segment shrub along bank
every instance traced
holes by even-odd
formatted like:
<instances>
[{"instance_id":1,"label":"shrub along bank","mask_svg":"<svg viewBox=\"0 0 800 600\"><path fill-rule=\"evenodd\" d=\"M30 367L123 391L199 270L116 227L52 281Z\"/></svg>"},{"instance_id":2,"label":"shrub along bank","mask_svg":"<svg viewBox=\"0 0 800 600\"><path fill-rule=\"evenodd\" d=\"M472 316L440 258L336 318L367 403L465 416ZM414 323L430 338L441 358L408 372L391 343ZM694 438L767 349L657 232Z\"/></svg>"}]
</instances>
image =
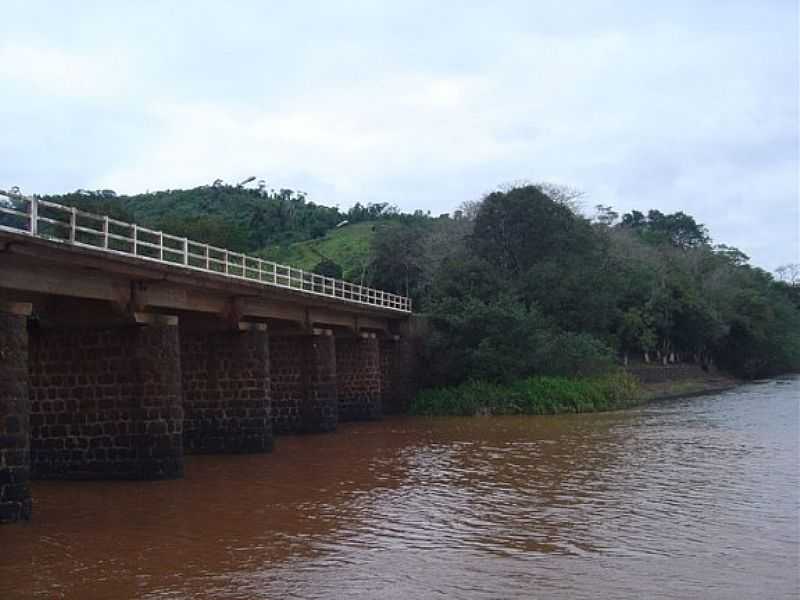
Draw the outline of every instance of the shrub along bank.
<instances>
[{"instance_id":1,"label":"shrub along bank","mask_svg":"<svg viewBox=\"0 0 800 600\"><path fill-rule=\"evenodd\" d=\"M598 377L586 378L574 378L543 376L530 377L509 383L495 383L471 380L458 385L424 390L419 393L411 405L410 412L416 415L449 415L456 416L528 414L535 415L607 411L635 406L644 399L642 388L635 378L623 371Z\"/></svg>"}]
</instances>

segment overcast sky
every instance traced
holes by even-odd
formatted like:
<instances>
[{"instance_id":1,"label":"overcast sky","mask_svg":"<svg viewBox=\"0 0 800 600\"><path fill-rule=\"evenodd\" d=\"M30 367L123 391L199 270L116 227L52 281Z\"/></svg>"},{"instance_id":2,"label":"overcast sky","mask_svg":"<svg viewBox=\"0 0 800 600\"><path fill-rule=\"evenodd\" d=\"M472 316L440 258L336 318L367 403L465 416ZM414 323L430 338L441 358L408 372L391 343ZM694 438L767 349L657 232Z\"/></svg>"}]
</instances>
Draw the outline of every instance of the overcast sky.
<instances>
[{"instance_id":1,"label":"overcast sky","mask_svg":"<svg viewBox=\"0 0 800 600\"><path fill-rule=\"evenodd\" d=\"M521 1L269 2L265 0L200 2L2 0L0 31L0 187L19 186L28 194L106 188L122 193L203 185L219 178L232 182L254 174L272 186L305 190L315 202L346 208L356 202L389 202L407 210L421 208L439 215L508 181L523 180L563 183L584 190L587 212L600 203L627 210L686 211L708 226L715 241L739 247L764 269L800 260L798 192L798 5L792 0L629 2L619 1Z\"/></svg>"}]
</instances>

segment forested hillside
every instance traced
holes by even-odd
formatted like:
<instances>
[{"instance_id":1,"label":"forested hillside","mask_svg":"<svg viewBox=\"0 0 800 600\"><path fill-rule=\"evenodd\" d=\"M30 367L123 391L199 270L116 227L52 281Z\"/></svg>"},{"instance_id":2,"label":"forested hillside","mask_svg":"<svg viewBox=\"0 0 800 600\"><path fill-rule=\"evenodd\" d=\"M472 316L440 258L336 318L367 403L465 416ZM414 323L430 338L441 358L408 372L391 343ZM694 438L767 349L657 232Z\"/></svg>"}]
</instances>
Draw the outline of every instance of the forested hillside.
<instances>
[{"instance_id":1,"label":"forested hillside","mask_svg":"<svg viewBox=\"0 0 800 600\"><path fill-rule=\"evenodd\" d=\"M110 192L81 192L48 198L180 235L414 297L416 310L429 316L434 329L426 349L430 383L453 384L472 378L507 381L538 374L577 375L604 372L615 362L631 360L659 361L686 360L706 365L713 362L740 376L755 377L800 369L800 286L796 280L782 281L749 264L748 257L735 248L714 243L707 229L686 213L663 214L657 210L619 215L610 207L598 206L591 220L575 208L573 193L554 186L528 185L496 192L451 214L433 218L421 211L406 215L387 205L357 205L346 212L313 203L301 193L218 185L119 197Z\"/></svg>"},{"instance_id":2,"label":"forested hillside","mask_svg":"<svg viewBox=\"0 0 800 600\"><path fill-rule=\"evenodd\" d=\"M239 251L252 252L273 244L284 244L321 236L345 218L338 209L319 205L307 200L304 194L288 190L247 189L243 187L218 184L185 190L171 190L128 196L116 196L112 191L80 192L45 198L57 202L80 207L86 210L107 214L142 225Z\"/></svg>"}]
</instances>

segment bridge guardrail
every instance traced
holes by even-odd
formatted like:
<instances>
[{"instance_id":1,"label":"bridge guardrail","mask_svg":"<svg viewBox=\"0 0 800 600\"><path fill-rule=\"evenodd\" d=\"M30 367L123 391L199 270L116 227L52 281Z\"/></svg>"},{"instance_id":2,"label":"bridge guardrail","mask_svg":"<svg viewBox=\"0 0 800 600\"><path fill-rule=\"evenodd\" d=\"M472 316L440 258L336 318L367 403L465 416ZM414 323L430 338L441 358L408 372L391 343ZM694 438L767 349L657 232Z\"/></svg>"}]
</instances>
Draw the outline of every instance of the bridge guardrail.
<instances>
[{"instance_id":1,"label":"bridge guardrail","mask_svg":"<svg viewBox=\"0 0 800 600\"><path fill-rule=\"evenodd\" d=\"M8 215L0 221L0 229L44 239L102 251L201 271L350 302L410 313L412 307L410 298L318 274L155 230L37 198L0 190L0 196L5 196L18 203L0 204L0 215Z\"/></svg>"}]
</instances>

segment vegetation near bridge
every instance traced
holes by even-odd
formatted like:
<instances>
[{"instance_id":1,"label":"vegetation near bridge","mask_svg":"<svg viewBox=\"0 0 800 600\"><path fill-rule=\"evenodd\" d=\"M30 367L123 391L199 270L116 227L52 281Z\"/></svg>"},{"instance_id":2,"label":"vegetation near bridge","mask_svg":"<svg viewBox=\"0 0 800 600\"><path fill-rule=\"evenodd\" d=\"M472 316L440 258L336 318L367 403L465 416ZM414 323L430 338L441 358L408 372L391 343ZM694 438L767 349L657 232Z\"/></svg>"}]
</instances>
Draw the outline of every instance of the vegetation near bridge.
<instances>
[{"instance_id":1,"label":"vegetation near bridge","mask_svg":"<svg viewBox=\"0 0 800 600\"><path fill-rule=\"evenodd\" d=\"M446 415L459 416L527 414L532 415L595 412L628 408L641 401L642 395L637 381L629 375L622 372L599 377L585 378L571 378L546 376L530 377L507 383L470 380L455 386L425 389L416 397L410 408L413 415Z\"/></svg>"},{"instance_id":2,"label":"vegetation near bridge","mask_svg":"<svg viewBox=\"0 0 800 600\"><path fill-rule=\"evenodd\" d=\"M301 192L216 186L117 197L111 192L79 193L47 198L195 239L414 297L416 311L428 315L433 329L425 349L426 380L430 386L455 385L475 378L501 385L535 376L600 376L624 360L666 361L677 358L706 365L713 362L737 376L756 377L800 369L800 287L796 278L783 281L749 264L748 257L735 248L713 243L708 230L685 213L663 214L657 210L619 215L610 207L598 206L591 220L576 209L576 193L550 185L525 185L490 193L480 201L467 203L452 215L404 214L385 204L357 205L346 212L312 203ZM795 273L790 266L779 272Z\"/></svg>"}]
</instances>

